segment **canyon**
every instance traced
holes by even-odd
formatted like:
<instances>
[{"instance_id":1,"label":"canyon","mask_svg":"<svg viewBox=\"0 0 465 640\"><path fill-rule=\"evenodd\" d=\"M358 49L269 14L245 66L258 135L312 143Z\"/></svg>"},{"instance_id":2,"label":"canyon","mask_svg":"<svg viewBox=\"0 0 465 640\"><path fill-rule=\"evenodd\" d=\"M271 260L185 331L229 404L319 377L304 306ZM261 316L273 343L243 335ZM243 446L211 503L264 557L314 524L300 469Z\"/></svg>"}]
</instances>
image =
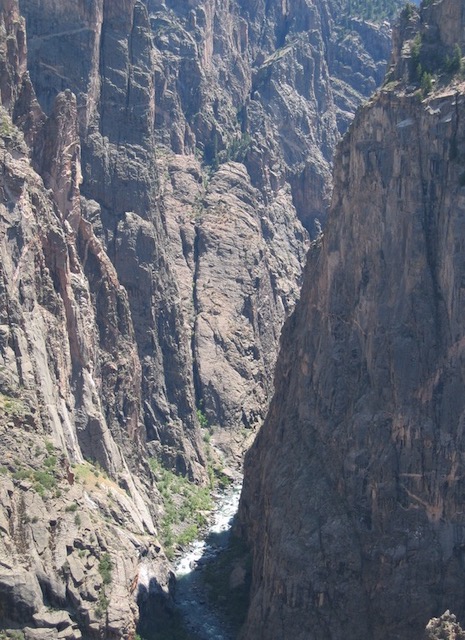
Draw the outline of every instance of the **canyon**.
<instances>
[{"instance_id":1,"label":"canyon","mask_svg":"<svg viewBox=\"0 0 465 640\"><path fill-rule=\"evenodd\" d=\"M452 68L458 47L465 46L461 2L443 0L404 10L394 38L391 67L382 89L354 114L382 83L392 45L390 23L369 21L346 0L0 0L0 626L27 639L133 638L142 630L161 640L175 617L173 557L187 531L171 512L190 509L200 512L194 528L204 522L204 488L236 478L242 457L268 415L246 459L244 485L236 533L249 544L253 559L251 601L241 638L421 638L430 617L431 634L461 632L453 614L438 618L447 609L463 619L461 484L461 338L462 83ZM438 57L450 76L427 89L438 69ZM351 125L336 154L333 191L332 164L336 146Z\"/></svg>"}]
</instances>

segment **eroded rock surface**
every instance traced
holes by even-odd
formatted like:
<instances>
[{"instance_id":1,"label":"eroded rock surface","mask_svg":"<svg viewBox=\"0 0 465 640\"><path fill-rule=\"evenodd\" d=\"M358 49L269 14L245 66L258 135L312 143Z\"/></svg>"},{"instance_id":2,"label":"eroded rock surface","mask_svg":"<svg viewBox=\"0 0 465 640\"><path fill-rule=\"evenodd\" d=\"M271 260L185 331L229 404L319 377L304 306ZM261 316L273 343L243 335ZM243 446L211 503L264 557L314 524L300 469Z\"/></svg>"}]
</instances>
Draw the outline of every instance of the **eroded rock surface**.
<instances>
[{"instance_id":1,"label":"eroded rock surface","mask_svg":"<svg viewBox=\"0 0 465 640\"><path fill-rule=\"evenodd\" d=\"M463 503L464 333L463 287L465 88L461 76L451 74L449 61L456 44L464 48L462 2L441 0L418 14L411 7L404 12L397 41L403 60L395 59L390 81L359 113L339 148L335 164L335 185L327 230L311 249L300 301L283 334L276 378L276 391L265 425L248 455L240 514L241 525L254 553L252 600L242 639L341 639L422 638L427 621L448 608L463 620L465 599L462 555L465 541ZM422 95L412 58L418 30L424 35L424 65L434 41L440 60L431 71L439 77L431 94ZM453 32L461 36L454 44L440 34ZM448 23L461 19L460 27Z\"/></svg>"},{"instance_id":2,"label":"eroded rock surface","mask_svg":"<svg viewBox=\"0 0 465 640\"><path fill-rule=\"evenodd\" d=\"M67 87L76 95L82 153L83 217L91 223L127 292L141 364L144 423L150 446L180 471L198 477L203 458L196 430L199 409L208 423L239 430L260 425L270 397L279 332L296 298L307 245L307 227L313 234L324 217L330 190L330 166L335 144L360 102L381 82L389 47L389 29L354 20L341 27L345 4L304 2L292 3L226 3L207 0L197 3L126 0L117 9L104 2L61 4L28 0L20 3L28 24L29 71L44 112L51 113L55 95Z\"/></svg>"},{"instance_id":3,"label":"eroded rock surface","mask_svg":"<svg viewBox=\"0 0 465 640\"><path fill-rule=\"evenodd\" d=\"M127 294L119 282L114 267L82 213L79 188L81 177L76 101L69 90L57 96L49 118L41 112L26 73L24 54L24 22L14 1L0 13L8 47L1 51L2 77L0 120L1 173L0 178L0 428L1 432L0 521L0 606L2 627L25 628L26 637L69 638L93 637L134 638L137 616L137 592L152 580L167 596L171 574L157 537L154 521L161 508L156 488L143 464L144 429L140 419L141 371ZM92 280L85 275L92 263ZM101 567L106 558L107 574Z\"/></svg>"}]
</instances>

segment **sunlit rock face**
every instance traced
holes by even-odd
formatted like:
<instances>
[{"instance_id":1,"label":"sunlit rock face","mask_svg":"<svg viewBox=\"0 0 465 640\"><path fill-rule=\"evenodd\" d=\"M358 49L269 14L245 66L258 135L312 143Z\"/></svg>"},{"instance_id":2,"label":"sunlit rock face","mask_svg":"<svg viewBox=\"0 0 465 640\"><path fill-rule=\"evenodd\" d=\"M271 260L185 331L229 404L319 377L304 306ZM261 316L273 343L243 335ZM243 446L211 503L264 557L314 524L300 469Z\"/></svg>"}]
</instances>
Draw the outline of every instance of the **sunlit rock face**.
<instances>
[{"instance_id":1,"label":"sunlit rock face","mask_svg":"<svg viewBox=\"0 0 465 640\"><path fill-rule=\"evenodd\" d=\"M76 94L82 153L82 206L127 291L142 370L143 420L150 445L172 463L194 474L202 456L195 429L197 408L204 413L210 426L217 424L237 430L254 428L261 423L272 391L273 370L280 330L296 299L308 241L307 228L313 235L324 220L331 184L330 166L335 145L358 105L381 82L389 49L389 29L354 20L341 28L341 7L329 2L268 3L178 2L80 2L71 4L30 0L19 3L28 23L29 72L42 108L49 113L56 94L67 87Z\"/></svg>"}]
</instances>

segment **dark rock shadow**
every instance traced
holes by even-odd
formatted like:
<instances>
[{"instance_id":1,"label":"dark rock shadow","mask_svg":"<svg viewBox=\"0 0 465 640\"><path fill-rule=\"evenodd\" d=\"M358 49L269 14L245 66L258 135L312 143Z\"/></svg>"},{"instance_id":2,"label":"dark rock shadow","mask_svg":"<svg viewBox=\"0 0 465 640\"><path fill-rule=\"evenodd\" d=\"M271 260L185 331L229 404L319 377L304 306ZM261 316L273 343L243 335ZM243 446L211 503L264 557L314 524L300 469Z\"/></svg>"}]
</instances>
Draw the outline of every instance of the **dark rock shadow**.
<instances>
[{"instance_id":1,"label":"dark rock shadow","mask_svg":"<svg viewBox=\"0 0 465 640\"><path fill-rule=\"evenodd\" d=\"M149 583L149 588L142 585L139 586L137 598L137 602L139 609L139 623L137 628L137 632L143 640L198 640L185 629L184 623L180 614L177 610L173 599L165 593L157 581L153 577ZM170 593L174 588L174 577L173 582L170 586Z\"/></svg>"}]
</instances>

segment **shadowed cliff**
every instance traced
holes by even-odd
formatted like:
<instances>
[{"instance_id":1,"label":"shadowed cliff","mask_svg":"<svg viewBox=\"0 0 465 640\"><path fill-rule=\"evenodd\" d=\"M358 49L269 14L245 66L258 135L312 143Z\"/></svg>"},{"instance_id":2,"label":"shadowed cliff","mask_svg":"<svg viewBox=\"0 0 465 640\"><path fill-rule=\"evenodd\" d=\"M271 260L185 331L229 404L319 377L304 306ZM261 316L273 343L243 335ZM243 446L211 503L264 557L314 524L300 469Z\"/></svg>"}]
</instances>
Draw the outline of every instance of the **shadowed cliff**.
<instances>
[{"instance_id":1,"label":"shadowed cliff","mask_svg":"<svg viewBox=\"0 0 465 640\"><path fill-rule=\"evenodd\" d=\"M403 12L394 42L394 55L387 83L359 112L336 154L334 191L327 229L310 250L300 302L284 329L275 380L276 390L266 422L247 456L240 516L242 530L253 550L254 562L251 604L242 638L273 640L284 637L322 639L422 639L427 620L450 608L462 621L465 615L463 554L465 539L463 503L464 345L464 192L465 86L461 72L461 52L454 64L454 53L465 47L463 2L444 0L426 4L418 13L411 5Z\"/></svg>"}]
</instances>

